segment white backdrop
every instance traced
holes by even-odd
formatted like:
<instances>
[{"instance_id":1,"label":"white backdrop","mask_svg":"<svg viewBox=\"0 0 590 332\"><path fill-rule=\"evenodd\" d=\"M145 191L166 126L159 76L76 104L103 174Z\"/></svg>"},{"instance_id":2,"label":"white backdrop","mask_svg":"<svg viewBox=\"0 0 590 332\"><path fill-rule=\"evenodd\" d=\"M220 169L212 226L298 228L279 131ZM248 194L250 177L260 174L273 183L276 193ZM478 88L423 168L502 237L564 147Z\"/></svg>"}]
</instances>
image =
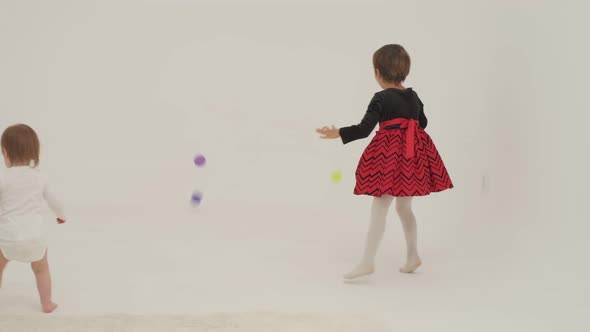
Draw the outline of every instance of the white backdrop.
<instances>
[{"instance_id":1,"label":"white backdrop","mask_svg":"<svg viewBox=\"0 0 590 332\"><path fill-rule=\"evenodd\" d=\"M584 4L579 2L454 0L450 1L292 1L286 2L240 1L0 1L0 127L23 121L38 130L43 144L42 167L49 172L74 221L97 215L161 215L169 217L206 210L210 213L238 205L260 207L260 219L267 208L308 211L310 229L324 218L320 213L364 221L367 217L369 198L352 196L356 163L368 139L344 146L338 141L319 141L313 129L323 125L343 126L359 122L377 86L372 76L371 55L382 44L400 43L408 49L414 63L407 85L415 88L424 102L431 133L457 188L415 201L424 244L452 251L485 273L505 268L526 271L519 275L523 284L540 273L551 286L566 279L558 273L574 268L567 290L552 289L543 300L552 301L561 296L579 308L588 289L582 282L588 275L588 267L574 265L588 249L582 206L586 201L588 159L583 153L589 146L581 126L589 119L583 101L589 51L585 44ZM192 190L204 191L204 203L196 210L188 204ZM206 168L196 168L191 162L197 152L209 158ZM344 181L335 185L329 178L333 170L343 171Z\"/></svg>"},{"instance_id":2,"label":"white backdrop","mask_svg":"<svg viewBox=\"0 0 590 332\"><path fill-rule=\"evenodd\" d=\"M489 157L491 194L483 211L482 226L471 239L469 247L477 246L482 249L475 252L490 266L504 266L500 271L491 273L494 279L516 288L512 301L518 303L523 312L537 312L538 321L561 320L552 329L568 328L582 331L588 323L581 323L590 306L588 299L590 288L587 283L590 273L588 265L580 262L587 261L589 248L587 236L589 230L587 209L590 180L586 175L590 165L587 153L590 143L584 129L590 119L585 98L589 65L590 48L586 40L590 25L584 15L590 8L587 3L579 1L519 1L500 5L503 15L497 27L502 37L487 64L490 71L487 92L488 141L493 142Z\"/></svg>"},{"instance_id":3,"label":"white backdrop","mask_svg":"<svg viewBox=\"0 0 590 332\"><path fill-rule=\"evenodd\" d=\"M479 188L481 168L480 134L484 77L483 46L488 44L486 26L480 23L487 9L459 2L433 8L432 4L332 3L274 5L266 3L214 5L187 1L158 1L76 2L31 3L3 2L2 57L2 125L26 121L38 130L43 141L43 163L62 192L70 210L81 214L149 211L171 213L186 206L193 188L204 191L207 203L237 201L252 204L282 204L290 207L331 204L341 207L360 201L351 195L355 164L368 140L344 147L338 142L319 141L313 129L324 124L346 125L359 122L377 86L372 76L371 55L377 48L386 43L402 43L413 56L414 66L408 83L422 95L431 124L431 130L458 188L454 192L432 199L428 206L439 211L447 203L473 199ZM330 172L342 169L345 179L335 192L330 181ZM204 170L191 165L194 154L203 152L210 162ZM455 18L438 15L441 10L458 13ZM467 18L459 10L472 11Z\"/></svg>"}]
</instances>

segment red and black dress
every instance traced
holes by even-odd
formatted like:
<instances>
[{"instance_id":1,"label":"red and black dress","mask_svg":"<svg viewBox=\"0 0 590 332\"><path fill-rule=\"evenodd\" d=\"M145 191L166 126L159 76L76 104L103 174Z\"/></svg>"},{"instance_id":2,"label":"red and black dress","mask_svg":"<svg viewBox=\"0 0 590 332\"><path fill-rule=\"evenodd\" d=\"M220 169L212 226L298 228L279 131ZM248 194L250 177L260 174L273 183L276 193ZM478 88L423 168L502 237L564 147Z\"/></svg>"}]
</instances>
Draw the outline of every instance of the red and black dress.
<instances>
[{"instance_id":1,"label":"red and black dress","mask_svg":"<svg viewBox=\"0 0 590 332\"><path fill-rule=\"evenodd\" d=\"M355 140L368 137L378 123L380 127L360 158L356 172L356 185L354 189L354 195L367 195L379 197L383 195L400 196L422 196L452 188L453 184L442 160L432 140L424 129L427 125L427 119L424 113L423 105L415 91L411 87L404 90L389 88L375 94L369 105L366 113L360 124L347 127L340 128L340 135L344 145Z\"/></svg>"}]
</instances>

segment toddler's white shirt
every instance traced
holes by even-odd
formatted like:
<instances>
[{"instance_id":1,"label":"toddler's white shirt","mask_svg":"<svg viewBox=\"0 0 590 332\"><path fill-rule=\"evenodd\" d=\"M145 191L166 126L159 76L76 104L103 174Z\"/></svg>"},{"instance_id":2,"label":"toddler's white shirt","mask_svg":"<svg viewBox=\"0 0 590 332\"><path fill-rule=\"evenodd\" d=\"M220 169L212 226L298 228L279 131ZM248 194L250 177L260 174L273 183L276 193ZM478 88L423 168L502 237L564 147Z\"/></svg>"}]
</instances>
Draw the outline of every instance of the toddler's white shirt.
<instances>
[{"instance_id":1,"label":"toddler's white shirt","mask_svg":"<svg viewBox=\"0 0 590 332\"><path fill-rule=\"evenodd\" d=\"M42 215L45 201L56 215L62 219L66 220L62 206L48 187L47 177L37 168L26 166L8 167L0 176L0 249L7 259L28 262L38 261L44 257L47 245L45 222Z\"/></svg>"}]
</instances>

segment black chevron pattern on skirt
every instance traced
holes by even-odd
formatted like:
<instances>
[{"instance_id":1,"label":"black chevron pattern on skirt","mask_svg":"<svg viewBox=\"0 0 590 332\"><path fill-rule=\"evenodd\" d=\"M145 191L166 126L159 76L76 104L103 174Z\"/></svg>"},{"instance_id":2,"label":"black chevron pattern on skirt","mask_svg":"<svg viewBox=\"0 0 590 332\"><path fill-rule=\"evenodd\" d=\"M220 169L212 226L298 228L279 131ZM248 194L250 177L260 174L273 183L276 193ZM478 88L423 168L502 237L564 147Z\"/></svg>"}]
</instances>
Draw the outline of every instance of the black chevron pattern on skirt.
<instances>
[{"instance_id":1,"label":"black chevron pattern on skirt","mask_svg":"<svg viewBox=\"0 0 590 332\"><path fill-rule=\"evenodd\" d=\"M367 195L379 197L383 195L402 196L422 196L452 188L453 184L442 160L431 138L422 128L416 130L415 151L415 156L409 159L405 157L406 135L406 129L384 129L378 131L360 158L356 172L356 185L354 189L354 195Z\"/></svg>"}]
</instances>

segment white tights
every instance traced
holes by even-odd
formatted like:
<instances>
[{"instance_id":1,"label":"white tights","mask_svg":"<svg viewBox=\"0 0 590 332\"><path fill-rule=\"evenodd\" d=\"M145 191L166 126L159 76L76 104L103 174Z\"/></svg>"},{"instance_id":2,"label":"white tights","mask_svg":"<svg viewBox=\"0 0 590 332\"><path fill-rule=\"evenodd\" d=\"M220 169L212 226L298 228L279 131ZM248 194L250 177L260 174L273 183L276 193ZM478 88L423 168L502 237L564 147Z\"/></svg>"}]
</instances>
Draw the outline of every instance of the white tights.
<instances>
[{"instance_id":1,"label":"white tights","mask_svg":"<svg viewBox=\"0 0 590 332\"><path fill-rule=\"evenodd\" d=\"M371 209L371 217L370 224L366 239L366 243L363 257L360 264L352 271L343 276L347 279L351 279L370 274L374 272L375 260L377 252L385 231L386 221L387 214L394 198L393 196L386 195L374 198ZM400 272L409 273L417 269L421 264L417 249L417 229L416 220L411 208L412 197L397 197L396 202L396 210L402 224L407 246L407 258L405 266L400 268Z\"/></svg>"}]
</instances>

